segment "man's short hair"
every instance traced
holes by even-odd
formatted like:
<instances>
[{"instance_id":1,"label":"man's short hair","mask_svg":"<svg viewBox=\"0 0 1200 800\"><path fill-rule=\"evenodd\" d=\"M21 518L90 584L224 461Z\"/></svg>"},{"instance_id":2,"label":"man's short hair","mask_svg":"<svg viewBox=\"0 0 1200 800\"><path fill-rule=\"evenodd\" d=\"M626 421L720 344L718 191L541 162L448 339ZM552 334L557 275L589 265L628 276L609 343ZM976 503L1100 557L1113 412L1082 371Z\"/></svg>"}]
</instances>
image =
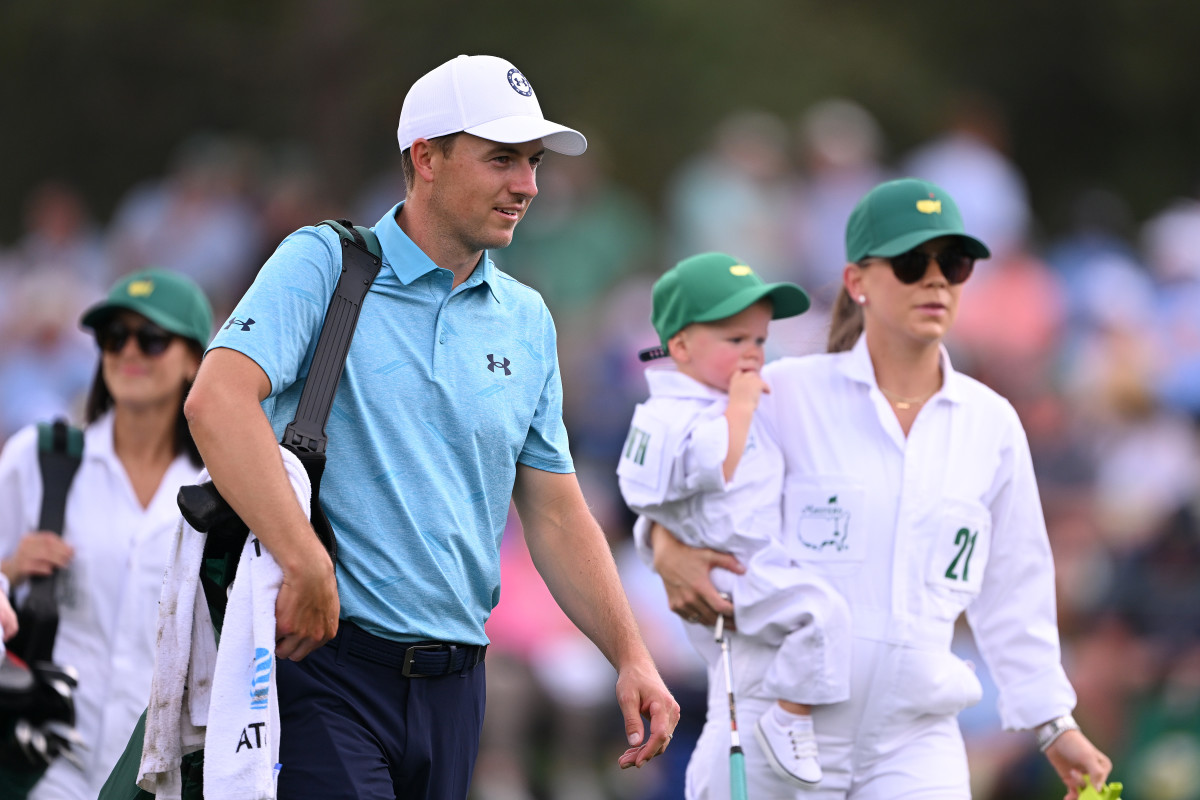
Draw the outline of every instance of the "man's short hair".
<instances>
[{"instance_id":1,"label":"man's short hair","mask_svg":"<svg viewBox=\"0 0 1200 800\"><path fill-rule=\"evenodd\" d=\"M411 147L401 152L401 165L406 191L411 192L416 180L415 168L411 156ZM462 134L459 132L437 137L427 140L432 144L438 147L444 157L449 157L455 141Z\"/></svg>"}]
</instances>

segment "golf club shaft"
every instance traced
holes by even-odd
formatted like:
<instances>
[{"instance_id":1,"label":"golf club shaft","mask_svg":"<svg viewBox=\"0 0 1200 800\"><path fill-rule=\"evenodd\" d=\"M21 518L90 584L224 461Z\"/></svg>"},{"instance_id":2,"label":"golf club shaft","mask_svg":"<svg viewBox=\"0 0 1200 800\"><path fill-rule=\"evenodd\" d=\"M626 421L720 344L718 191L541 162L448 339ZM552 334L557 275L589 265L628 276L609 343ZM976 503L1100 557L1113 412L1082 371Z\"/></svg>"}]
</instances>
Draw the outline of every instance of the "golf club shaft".
<instances>
[{"instance_id":1,"label":"golf club shaft","mask_svg":"<svg viewBox=\"0 0 1200 800\"><path fill-rule=\"evenodd\" d=\"M724 630L724 618L719 616L715 627L715 638L720 642L728 699L731 725L730 770L730 778L731 800L747 800L747 783L745 769L744 754L741 747L736 717L736 705L732 677L731 658L728 639Z\"/></svg>"}]
</instances>

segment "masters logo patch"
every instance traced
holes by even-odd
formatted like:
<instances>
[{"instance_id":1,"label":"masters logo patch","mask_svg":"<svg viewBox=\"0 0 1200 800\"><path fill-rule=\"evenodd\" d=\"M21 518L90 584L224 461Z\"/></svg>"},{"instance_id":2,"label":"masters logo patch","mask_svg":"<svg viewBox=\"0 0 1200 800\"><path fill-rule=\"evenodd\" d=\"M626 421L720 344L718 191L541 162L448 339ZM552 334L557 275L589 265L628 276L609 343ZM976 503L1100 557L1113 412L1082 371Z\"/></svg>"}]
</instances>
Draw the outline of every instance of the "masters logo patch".
<instances>
[{"instance_id":1,"label":"masters logo patch","mask_svg":"<svg viewBox=\"0 0 1200 800\"><path fill-rule=\"evenodd\" d=\"M917 201L916 207L918 211L924 214L942 214L942 204L940 200L934 199L926 199Z\"/></svg>"}]
</instances>

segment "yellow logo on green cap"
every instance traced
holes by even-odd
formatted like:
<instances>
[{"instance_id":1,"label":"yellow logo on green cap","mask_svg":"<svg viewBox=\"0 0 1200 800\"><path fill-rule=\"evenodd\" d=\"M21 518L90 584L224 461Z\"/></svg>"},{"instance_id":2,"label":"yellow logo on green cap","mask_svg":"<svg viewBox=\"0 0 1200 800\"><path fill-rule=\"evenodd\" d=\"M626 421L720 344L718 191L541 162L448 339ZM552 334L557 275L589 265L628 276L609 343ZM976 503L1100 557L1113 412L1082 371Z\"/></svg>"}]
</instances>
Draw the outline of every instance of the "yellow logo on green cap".
<instances>
[{"instance_id":1,"label":"yellow logo on green cap","mask_svg":"<svg viewBox=\"0 0 1200 800\"><path fill-rule=\"evenodd\" d=\"M743 265L734 265L729 268L730 273L735 276L742 277L751 275L753 271L749 266Z\"/></svg>"},{"instance_id":2,"label":"yellow logo on green cap","mask_svg":"<svg viewBox=\"0 0 1200 800\"><path fill-rule=\"evenodd\" d=\"M142 297L149 296L154 291L154 284L152 280L147 279L132 281L129 285L128 290L128 294L133 297Z\"/></svg>"},{"instance_id":3,"label":"yellow logo on green cap","mask_svg":"<svg viewBox=\"0 0 1200 800\"><path fill-rule=\"evenodd\" d=\"M940 200L932 199L926 199L917 201L916 207L919 212L926 214L942 213L942 204Z\"/></svg>"}]
</instances>

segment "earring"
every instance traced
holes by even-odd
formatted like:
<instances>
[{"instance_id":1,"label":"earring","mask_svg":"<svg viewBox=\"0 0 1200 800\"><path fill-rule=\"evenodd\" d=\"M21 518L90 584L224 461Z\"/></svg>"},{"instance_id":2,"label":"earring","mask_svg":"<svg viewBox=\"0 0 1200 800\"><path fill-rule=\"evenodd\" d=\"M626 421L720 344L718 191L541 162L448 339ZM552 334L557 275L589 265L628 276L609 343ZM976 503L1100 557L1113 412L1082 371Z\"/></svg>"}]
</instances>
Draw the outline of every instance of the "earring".
<instances>
[{"instance_id":1,"label":"earring","mask_svg":"<svg viewBox=\"0 0 1200 800\"><path fill-rule=\"evenodd\" d=\"M866 299L865 295L861 294L857 297L857 302L861 305L865 305L866 301Z\"/></svg>"}]
</instances>

